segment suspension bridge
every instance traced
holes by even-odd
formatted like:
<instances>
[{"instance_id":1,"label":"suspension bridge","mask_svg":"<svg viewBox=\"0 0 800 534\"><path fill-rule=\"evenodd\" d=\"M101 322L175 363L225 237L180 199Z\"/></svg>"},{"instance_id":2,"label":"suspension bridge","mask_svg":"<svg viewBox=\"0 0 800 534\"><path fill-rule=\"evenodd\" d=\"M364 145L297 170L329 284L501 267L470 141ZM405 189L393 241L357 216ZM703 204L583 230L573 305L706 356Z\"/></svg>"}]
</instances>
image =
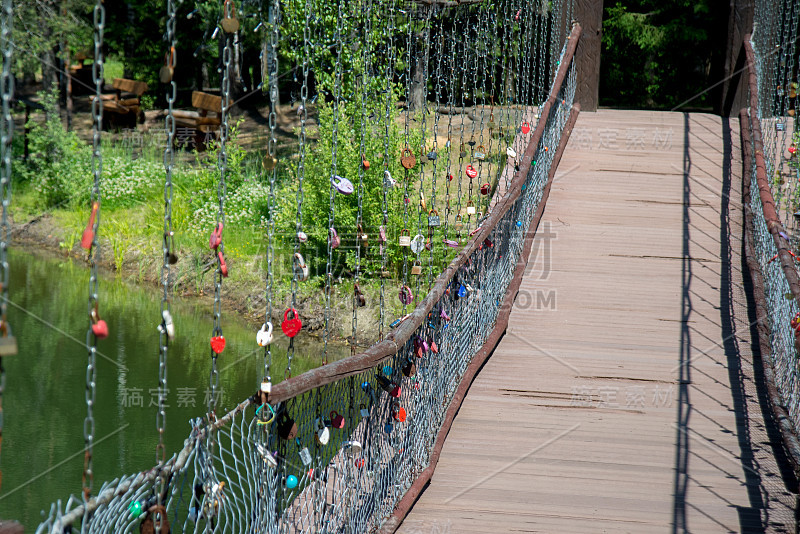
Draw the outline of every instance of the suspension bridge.
<instances>
[{"instance_id":1,"label":"suspension bridge","mask_svg":"<svg viewBox=\"0 0 800 534\"><path fill-rule=\"evenodd\" d=\"M179 450L165 450L168 351L176 333L170 312L175 227L172 220L172 175L175 164L175 2L167 0L165 65L160 74L167 93L162 286L158 369L152 372L158 388L156 464L94 484L94 397L107 380L96 377L97 342L110 334L99 312L103 294L95 255L102 241L103 35L103 3L94 10L93 184L83 239L92 272L88 312L84 471L74 493L44 510L39 532L450 532L796 532L799 410L796 350L800 349L800 277L797 270L798 178L794 116L798 66L795 44L800 3L756 1L748 15L731 20L726 114L596 110L601 4L581 1L433 2L335 2L332 35L318 36L313 22L323 9L313 2L269 2L263 25L266 77L272 102L262 179L269 192L264 326L253 338L264 363L251 395L223 414L212 395ZM208 240L214 256L215 289L209 363L210 391L219 387L218 358L224 358L226 185L232 73L242 12L224 0L214 27L221 40L218 209ZM0 32L3 55L0 149L2 305L0 358L19 358L6 308L9 291L8 265L13 83L12 1L4 0ZM305 335L297 288L308 283L312 252L324 272L324 352L321 366L292 377L293 338ZM327 362L330 304L337 290L332 261L347 231L354 232L352 356ZM317 186L308 121L310 76L317 70L330 74L331 129L318 132L330 149L323 178L327 220L309 220L307 198ZM302 84L296 150L281 152L275 121L280 47L296 47ZM379 340L364 351L358 349L358 311L366 298L358 287L377 274L380 286ZM284 300L276 294L276 249L288 233L291 294ZM280 332L290 339L285 371L274 366L272 341ZM277 207L276 184L288 175L293 184L290 208ZM300 12L298 41L288 41L284 18ZM332 63L311 53L322 42L331 43ZM290 227L279 228L278 209L291 209ZM0 465L25 455L6 446ZM1 365L0 393L15 377ZM358 168L346 168L346 151L356 154ZM347 46L357 50L357 61L345 65ZM405 113L394 117L397 91ZM476 36L463 47L460 35Z\"/></svg>"}]
</instances>

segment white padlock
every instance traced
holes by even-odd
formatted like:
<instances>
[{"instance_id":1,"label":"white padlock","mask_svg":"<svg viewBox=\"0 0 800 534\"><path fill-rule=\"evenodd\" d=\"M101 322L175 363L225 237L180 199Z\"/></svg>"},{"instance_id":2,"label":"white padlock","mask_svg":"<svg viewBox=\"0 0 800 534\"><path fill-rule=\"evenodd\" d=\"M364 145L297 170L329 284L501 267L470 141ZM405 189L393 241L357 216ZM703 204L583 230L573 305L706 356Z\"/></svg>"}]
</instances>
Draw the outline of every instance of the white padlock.
<instances>
[{"instance_id":1,"label":"white padlock","mask_svg":"<svg viewBox=\"0 0 800 534\"><path fill-rule=\"evenodd\" d=\"M310 466L312 462L312 458L309 451L307 447L304 447L298 451L300 457L302 462L306 467ZM300 440L298 438L295 443L300 447Z\"/></svg>"},{"instance_id":2,"label":"white padlock","mask_svg":"<svg viewBox=\"0 0 800 534\"><path fill-rule=\"evenodd\" d=\"M342 444L342 450L347 454L352 456L354 455L358 455L362 452L363 448L360 442L354 440L352 441L344 441Z\"/></svg>"},{"instance_id":3,"label":"white padlock","mask_svg":"<svg viewBox=\"0 0 800 534\"><path fill-rule=\"evenodd\" d=\"M517 156L517 154L515 150L511 147L507 147L506 153L509 158L516 158Z\"/></svg>"},{"instance_id":4,"label":"white padlock","mask_svg":"<svg viewBox=\"0 0 800 534\"><path fill-rule=\"evenodd\" d=\"M272 343L273 339L273 326L271 322L268 322L263 324L261 328L257 333L257 344L262 347L266 346Z\"/></svg>"},{"instance_id":5,"label":"white padlock","mask_svg":"<svg viewBox=\"0 0 800 534\"><path fill-rule=\"evenodd\" d=\"M425 237L421 234L415 235L410 244L412 252L416 254L420 254L420 252L424 249L425 243Z\"/></svg>"},{"instance_id":6,"label":"white padlock","mask_svg":"<svg viewBox=\"0 0 800 534\"><path fill-rule=\"evenodd\" d=\"M363 404L361 404L360 407L360 413L361 417L368 417L370 412L369 413L369 409Z\"/></svg>"},{"instance_id":7,"label":"white padlock","mask_svg":"<svg viewBox=\"0 0 800 534\"><path fill-rule=\"evenodd\" d=\"M386 170L384 174L384 182L387 188L391 188L395 187L396 183L397 183L395 179L393 178L388 170Z\"/></svg>"},{"instance_id":8,"label":"white padlock","mask_svg":"<svg viewBox=\"0 0 800 534\"><path fill-rule=\"evenodd\" d=\"M162 324L158 326L158 331L162 333L166 333L169 340L173 340L175 336L175 329L173 321L171 315L169 311L165 309L162 312Z\"/></svg>"},{"instance_id":9,"label":"white padlock","mask_svg":"<svg viewBox=\"0 0 800 534\"><path fill-rule=\"evenodd\" d=\"M277 467L277 462L275 458L263 444L256 443L256 448L260 455L261 455L264 462L267 466L273 468Z\"/></svg>"},{"instance_id":10,"label":"white padlock","mask_svg":"<svg viewBox=\"0 0 800 534\"><path fill-rule=\"evenodd\" d=\"M300 276L300 281L306 281L309 277L309 269L301 253L298 252L294 254L295 266L295 270Z\"/></svg>"},{"instance_id":11,"label":"white padlock","mask_svg":"<svg viewBox=\"0 0 800 534\"><path fill-rule=\"evenodd\" d=\"M320 445L325 445L329 442L330 436L330 431L321 418L317 418L315 423L317 427L315 438Z\"/></svg>"},{"instance_id":12,"label":"white padlock","mask_svg":"<svg viewBox=\"0 0 800 534\"><path fill-rule=\"evenodd\" d=\"M260 391L264 393L269 394L271 393L271 382L267 379L265 378L262 382L260 386Z\"/></svg>"}]
</instances>

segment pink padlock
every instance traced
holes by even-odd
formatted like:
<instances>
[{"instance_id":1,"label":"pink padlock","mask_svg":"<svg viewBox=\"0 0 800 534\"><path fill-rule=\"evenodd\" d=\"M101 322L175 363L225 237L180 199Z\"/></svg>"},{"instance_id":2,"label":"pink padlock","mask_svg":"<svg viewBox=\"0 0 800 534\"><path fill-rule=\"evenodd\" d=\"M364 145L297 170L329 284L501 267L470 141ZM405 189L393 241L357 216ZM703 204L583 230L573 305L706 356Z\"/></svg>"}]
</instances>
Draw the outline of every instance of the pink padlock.
<instances>
[{"instance_id":1,"label":"pink padlock","mask_svg":"<svg viewBox=\"0 0 800 534\"><path fill-rule=\"evenodd\" d=\"M219 222L215 228L211 233L209 241L209 245L212 250L216 250L220 245L222 240L221 237L223 226L222 222Z\"/></svg>"},{"instance_id":2,"label":"pink padlock","mask_svg":"<svg viewBox=\"0 0 800 534\"><path fill-rule=\"evenodd\" d=\"M334 249L338 248L341 242L341 240L335 228L331 227L330 230L330 239L331 247Z\"/></svg>"},{"instance_id":3,"label":"pink padlock","mask_svg":"<svg viewBox=\"0 0 800 534\"><path fill-rule=\"evenodd\" d=\"M228 277L228 268L225 260L221 251L218 250L217 252L220 265L220 271L224 279Z\"/></svg>"},{"instance_id":4,"label":"pink padlock","mask_svg":"<svg viewBox=\"0 0 800 534\"><path fill-rule=\"evenodd\" d=\"M92 309L91 316L92 323L91 327L92 331L96 338L101 339L108 337L109 333L108 327L106 322L99 318L99 314L96 306Z\"/></svg>"}]
</instances>

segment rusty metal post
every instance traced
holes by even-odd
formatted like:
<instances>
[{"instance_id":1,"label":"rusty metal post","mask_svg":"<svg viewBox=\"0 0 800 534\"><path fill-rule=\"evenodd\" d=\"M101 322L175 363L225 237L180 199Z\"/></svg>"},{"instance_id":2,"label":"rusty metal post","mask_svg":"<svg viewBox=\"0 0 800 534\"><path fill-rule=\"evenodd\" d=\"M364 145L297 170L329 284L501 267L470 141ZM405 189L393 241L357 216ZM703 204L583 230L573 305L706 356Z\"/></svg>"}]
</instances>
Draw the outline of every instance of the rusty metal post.
<instances>
[{"instance_id":1,"label":"rusty metal post","mask_svg":"<svg viewBox=\"0 0 800 534\"><path fill-rule=\"evenodd\" d=\"M577 72L577 83L575 101L580 104L582 112L595 112L598 106L601 46L603 7L603 0L576 0L575 9L575 19L582 26L582 33L576 53L575 60Z\"/></svg>"}]
</instances>

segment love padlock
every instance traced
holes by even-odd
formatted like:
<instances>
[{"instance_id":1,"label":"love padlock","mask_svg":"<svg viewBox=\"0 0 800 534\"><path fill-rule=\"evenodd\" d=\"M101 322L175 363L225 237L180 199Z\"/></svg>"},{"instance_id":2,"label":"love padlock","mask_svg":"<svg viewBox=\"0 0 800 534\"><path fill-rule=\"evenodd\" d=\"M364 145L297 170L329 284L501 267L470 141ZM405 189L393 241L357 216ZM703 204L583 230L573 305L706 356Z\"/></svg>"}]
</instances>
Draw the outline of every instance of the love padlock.
<instances>
[{"instance_id":1,"label":"love padlock","mask_svg":"<svg viewBox=\"0 0 800 534\"><path fill-rule=\"evenodd\" d=\"M445 238L444 237L443 242L446 246L447 246L451 248L455 248L459 247L459 242L451 239Z\"/></svg>"},{"instance_id":2,"label":"love padlock","mask_svg":"<svg viewBox=\"0 0 800 534\"><path fill-rule=\"evenodd\" d=\"M480 193L483 195L488 195L491 190L491 186L489 182L482 184L480 187Z\"/></svg>"},{"instance_id":3,"label":"love padlock","mask_svg":"<svg viewBox=\"0 0 800 534\"><path fill-rule=\"evenodd\" d=\"M387 169L384 173L384 185L389 189L393 188L396 184L397 183L395 179L393 178L388 170Z\"/></svg>"},{"instance_id":4,"label":"love padlock","mask_svg":"<svg viewBox=\"0 0 800 534\"><path fill-rule=\"evenodd\" d=\"M304 243L307 242L308 238L307 234L301 231L300 231L296 233L298 240L300 243Z\"/></svg>"},{"instance_id":5,"label":"love padlock","mask_svg":"<svg viewBox=\"0 0 800 534\"><path fill-rule=\"evenodd\" d=\"M411 359L408 359L406 363L401 370L404 376L408 377L412 377L416 375L417 371L415 362Z\"/></svg>"},{"instance_id":6,"label":"love padlock","mask_svg":"<svg viewBox=\"0 0 800 534\"><path fill-rule=\"evenodd\" d=\"M273 324L269 321L262 325L261 329L257 333L257 344L262 347L266 346L272 343L273 337Z\"/></svg>"},{"instance_id":7,"label":"love padlock","mask_svg":"<svg viewBox=\"0 0 800 534\"><path fill-rule=\"evenodd\" d=\"M309 467L312 462L312 458L310 453L307 447L303 447L301 442L299 438L295 438L295 444L298 450L298 453L304 466Z\"/></svg>"},{"instance_id":8,"label":"love padlock","mask_svg":"<svg viewBox=\"0 0 800 534\"><path fill-rule=\"evenodd\" d=\"M420 191L420 197L419 204L422 210L426 210L426 204L425 199L424 192L421 188Z\"/></svg>"},{"instance_id":9,"label":"love padlock","mask_svg":"<svg viewBox=\"0 0 800 534\"><path fill-rule=\"evenodd\" d=\"M362 167L366 170L368 170L370 167L370 162L367 160L365 155L363 153L362 156Z\"/></svg>"},{"instance_id":10,"label":"love padlock","mask_svg":"<svg viewBox=\"0 0 800 534\"><path fill-rule=\"evenodd\" d=\"M356 301L358 307L366 307L366 299L360 288L359 284L355 282L354 286L354 290Z\"/></svg>"},{"instance_id":11,"label":"love padlock","mask_svg":"<svg viewBox=\"0 0 800 534\"><path fill-rule=\"evenodd\" d=\"M430 351L434 354L438 354L439 352L438 346L435 341L431 338L428 339L428 344L430 348Z\"/></svg>"},{"instance_id":12,"label":"love padlock","mask_svg":"<svg viewBox=\"0 0 800 534\"><path fill-rule=\"evenodd\" d=\"M414 339L414 352L416 356L420 358L424 356L428 352L429 348L427 341L417 335Z\"/></svg>"},{"instance_id":13,"label":"love padlock","mask_svg":"<svg viewBox=\"0 0 800 534\"><path fill-rule=\"evenodd\" d=\"M346 441L342 442L342 451L346 454L350 456L355 456L361 454L363 447L359 441L351 440Z\"/></svg>"},{"instance_id":14,"label":"love padlock","mask_svg":"<svg viewBox=\"0 0 800 534\"><path fill-rule=\"evenodd\" d=\"M490 112L490 118L488 123L488 127L491 131L492 130L496 129L496 125L494 116L493 112Z\"/></svg>"},{"instance_id":15,"label":"love padlock","mask_svg":"<svg viewBox=\"0 0 800 534\"><path fill-rule=\"evenodd\" d=\"M300 280L304 281L308 280L309 276L309 269L301 253L298 252L294 254L294 268L295 272Z\"/></svg>"},{"instance_id":16,"label":"love padlock","mask_svg":"<svg viewBox=\"0 0 800 534\"><path fill-rule=\"evenodd\" d=\"M412 252L418 255L423 249L425 245L425 237L421 234L415 235L410 244Z\"/></svg>"},{"instance_id":17,"label":"love padlock","mask_svg":"<svg viewBox=\"0 0 800 534\"><path fill-rule=\"evenodd\" d=\"M345 424L345 418L336 411L335 410L330 412L329 416L331 421L331 426L335 428L340 429L344 428Z\"/></svg>"},{"instance_id":18,"label":"love padlock","mask_svg":"<svg viewBox=\"0 0 800 534\"><path fill-rule=\"evenodd\" d=\"M409 286L405 285L400 288L398 293L398 297L402 304L407 305L412 304L414 297Z\"/></svg>"},{"instance_id":19,"label":"love padlock","mask_svg":"<svg viewBox=\"0 0 800 534\"><path fill-rule=\"evenodd\" d=\"M271 383L269 379L265 377L260 385L260 392L267 394L271 394Z\"/></svg>"},{"instance_id":20,"label":"love padlock","mask_svg":"<svg viewBox=\"0 0 800 534\"><path fill-rule=\"evenodd\" d=\"M281 325L282 330L287 337L293 338L298 334L302 327L302 323L299 317L297 310L293 308L290 308L285 311L284 319ZM289 313L293 314L291 318L289 318Z\"/></svg>"},{"instance_id":21,"label":"love padlock","mask_svg":"<svg viewBox=\"0 0 800 534\"><path fill-rule=\"evenodd\" d=\"M368 243L368 234L364 231L361 223L360 222L357 226L357 235L363 247L368 248L369 244Z\"/></svg>"},{"instance_id":22,"label":"love padlock","mask_svg":"<svg viewBox=\"0 0 800 534\"><path fill-rule=\"evenodd\" d=\"M95 234L94 233L94 226L96 218L97 213L99 209L99 203L95 202L93 204L89 220L85 229L83 232L81 240L81 247L88 250L91 249Z\"/></svg>"},{"instance_id":23,"label":"love padlock","mask_svg":"<svg viewBox=\"0 0 800 534\"><path fill-rule=\"evenodd\" d=\"M219 261L220 272L224 279L228 277L228 268L226 262L222 253L223 252L219 250L218 249L217 254Z\"/></svg>"},{"instance_id":24,"label":"love padlock","mask_svg":"<svg viewBox=\"0 0 800 534\"><path fill-rule=\"evenodd\" d=\"M415 260L412 266L411 273L413 275L418 276L422 274L422 269L420 260Z\"/></svg>"},{"instance_id":25,"label":"love padlock","mask_svg":"<svg viewBox=\"0 0 800 534\"><path fill-rule=\"evenodd\" d=\"M469 165L468 165L465 172L467 176L471 179L473 179L478 176L478 172L471 164Z\"/></svg>"},{"instance_id":26,"label":"love padlock","mask_svg":"<svg viewBox=\"0 0 800 534\"><path fill-rule=\"evenodd\" d=\"M485 149L483 145L479 145L477 149L474 154L475 159L482 161L485 160L486 156Z\"/></svg>"},{"instance_id":27,"label":"love padlock","mask_svg":"<svg viewBox=\"0 0 800 534\"><path fill-rule=\"evenodd\" d=\"M466 158L468 154L465 147L465 146L463 142L460 144L459 157L462 158Z\"/></svg>"},{"instance_id":28,"label":"love padlock","mask_svg":"<svg viewBox=\"0 0 800 534\"><path fill-rule=\"evenodd\" d=\"M379 229L379 238L381 243L385 243L387 241L387 237L386 230L384 225L381 225Z\"/></svg>"},{"instance_id":29,"label":"love padlock","mask_svg":"<svg viewBox=\"0 0 800 534\"><path fill-rule=\"evenodd\" d=\"M160 333L166 334L168 339L173 340L175 336L175 329L173 321L169 310L162 310L162 322L157 328Z\"/></svg>"},{"instance_id":30,"label":"love padlock","mask_svg":"<svg viewBox=\"0 0 800 534\"><path fill-rule=\"evenodd\" d=\"M438 211L434 208L429 211L428 218L428 227L437 227L441 225L440 217Z\"/></svg>"},{"instance_id":31,"label":"love padlock","mask_svg":"<svg viewBox=\"0 0 800 534\"><path fill-rule=\"evenodd\" d=\"M391 433L393 430L393 425L391 422L387 422L384 426L384 432L387 434L391 434Z\"/></svg>"},{"instance_id":32,"label":"love padlock","mask_svg":"<svg viewBox=\"0 0 800 534\"><path fill-rule=\"evenodd\" d=\"M223 227L223 223L219 222L215 228L211 233L209 241L209 245L212 250L217 250L217 249L221 243L222 238L221 238Z\"/></svg>"},{"instance_id":33,"label":"love padlock","mask_svg":"<svg viewBox=\"0 0 800 534\"><path fill-rule=\"evenodd\" d=\"M416 158L410 148L406 146L403 150L401 157L401 164L405 169L409 170L413 168L416 164Z\"/></svg>"},{"instance_id":34,"label":"love padlock","mask_svg":"<svg viewBox=\"0 0 800 534\"><path fill-rule=\"evenodd\" d=\"M443 306L440 310L440 316L444 321L449 322L450 320L450 318Z\"/></svg>"},{"instance_id":35,"label":"love padlock","mask_svg":"<svg viewBox=\"0 0 800 534\"><path fill-rule=\"evenodd\" d=\"M6 319L0 321L0 344L0 356L9 356L16 355L18 352L17 340L12 334L10 325Z\"/></svg>"},{"instance_id":36,"label":"love padlock","mask_svg":"<svg viewBox=\"0 0 800 534\"><path fill-rule=\"evenodd\" d=\"M262 167L265 171L270 172L274 170L277 166L277 158L273 155L267 154L262 160Z\"/></svg>"},{"instance_id":37,"label":"love padlock","mask_svg":"<svg viewBox=\"0 0 800 534\"><path fill-rule=\"evenodd\" d=\"M109 331L107 324L104 320L100 318L97 306L95 305L91 312L91 320L92 322L91 329L96 338L101 339L108 337ZM5 326L6 324L4 321L3 325ZM6 326L6 330L8 327Z\"/></svg>"},{"instance_id":38,"label":"love padlock","mask_svg":"<svg viewBox=\"0 0 800 534\"><path fill-rule=\"evenodd\" d=\"M147 510L145 518L139 526L140 534L170 534L170 525L166 508L164 505L159 505L156 503ZM158 521L159 526L156 530L156 518Z\"/></svg>"},{"instance_id":39,"label":"love padlock","mask_svg":"<svg viewBox=\"0 0 800 534\"><path fill-rule=\"evenodd\" d=\"M529 122L525 121L523 121L521 125L521 131L522 133L527 135L530 131L530 126Z\"/></svg>"},{"instance_id":40,"label":"love padlock","mask_svg":"<svg viewBox=\"0 0 800 534\"><path fill-rule=\"evenodd\" d=\"M410 233L408 229L403 229L401 232L398 240L399 246L403 246L407 247L411 246L411 240Z\"/></svg>"},{"instance_id":41,"label":"love padlock","mask_svg":"<svg viewBox=\"0 0 800 534\"><path fill-rule=\"evenodd\" d=\"M323 418L319 417L315 421L315 426L316 428L315 439L319 445L327 445L330 439L330 429L326 424Z\"/></svg>"},{"instance_id":42,"label":"love padlock","mask_svg":"<svg viewBox=\"0 0 800 534\"><path fill-rule=\"evenodd\" d=\"M437 153L434 151L436 150L432 150L427 154L427 158L432 161L436 160L437 156Z\"/></svg>"},{"instance_id":43,"label":"love padlock","mask_svg":"<svg viewBox=\"0 0 800 534\"><path fill-rule=\"evenodd\" d=\"M507 147L506 152L507 156L512 159L517 157L517 154L515 150L511 147Z\"/></svg>"},{"instance_id":44,"label":"love padlock","mask_svg":"<svg viewBox=\"0 0 800 534\"><path fill-rule=\"evenodd\" d=\"M478 143L474 140L474 136L470 138L470 140L466 143L470 146L473 147Z\"/></svg>"},{"instance_id":45,"label":"love padlock","mask_svg":"<svg viewBox=\"0 0 800 534\"><path fill-rule=\"evenodd\" d=\"M175 48L171 47L169 51L165 54L164 63L159 72L159 78L162 84L167 84L171 82L174 74L175 60Z\"/></svg>"},{"instance_id":46,"label":"love padlock","mask_svg":"<svg viewBox=\"0 0 800 534\"><path fill-rule=\"evenodd\" d=\"M223 8L223 18L221 24L223 30L227 33L235 33L239 30L240 24L236 16L236 8L234 3L230 0L225 0Z\"/></svg>"},{"instance_id":47,"label":"love padlock","mask_svg":"<svg viewBox=\"0 0 800 534\"><path fill-rule=\"evenodd\" d=\"M399 402L396 402L393 407L392 416L396 421L401 422L405 422L407 417L406 410L400 406Z\"/></svg>"},{"instance_id":48,"label":"love padlock","mask_svg":"<svg viewBox=\"0 0 800 534\"><path fill-rule=\"evenodd\" d=\"M337 175L331 176L331 182L336 190L340 193L346 195L351 195L354 191L354 187L352 183L347 179Z\"/></svg>"},{"instance_id":49,"label":"love padlock","mask_svg":"<svg viewBox=\"0 0 800 534\"><path fill-rule=\"evenodd\" d=\"M223 352L225 347L226 343L225 337L221 335L219 336L213 336L210 341L210 345L213 352L218 355Z\"/></svg>"},{"instance_id":50,"label":"love padlock","mask_svg":"<svg viewBox=\"0 0 800 534\"><path fill-rule=\"evenodd\" d=\"M341 242L341 239L338 234L335 228L331 227L329 230L330 238L330 242L332 249L335 249L339 247Z\"/></svg>"},{"instance_id":51,"label":"love padlock","mask_svg":"<svg viewBox=\"0 0 800 534\"><path fill-rule=\"evenodd\" d=\"M476 208L471 200L469 200L466 205L466 211L467 215L475 215L476 213Z\"/></svg>"},{"instance_id":52,"label":"love padlock","mask_svg":"<svg viewBox=\"0 0 800 534\"><path fill-rule=\"evenodd\" d=\"M360 416L363 417L368 417L369 415L369 411L366 406L365 404L360 404Z\"/></svg>"},{"instance_id":53,"label":"love padlock","mask_svg":"<svg viewBox=\"0 0 800 534\"><path fill-rule=\"evenodd\" d=\"M286 410L284 409L279 416L277 425L279 437L287 441L293 439L297 436L298 430L297 424L290 416Z\"/></svg>"}]
</instances>

